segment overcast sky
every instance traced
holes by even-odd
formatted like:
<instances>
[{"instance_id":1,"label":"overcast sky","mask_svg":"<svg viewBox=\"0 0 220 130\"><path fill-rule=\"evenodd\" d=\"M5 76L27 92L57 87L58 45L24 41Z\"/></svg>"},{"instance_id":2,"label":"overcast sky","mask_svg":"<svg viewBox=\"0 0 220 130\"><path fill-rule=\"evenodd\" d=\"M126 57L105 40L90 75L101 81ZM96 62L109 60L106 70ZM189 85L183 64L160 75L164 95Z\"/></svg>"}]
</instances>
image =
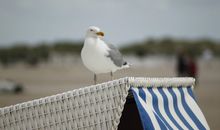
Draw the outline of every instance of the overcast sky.
<instances>
[{"instance_id":1,"label":"overcast sky","mask_svg":"<svg viewBox=\"0 0 220 130\"><path fill-rule=\"evenodd\" d=\"M16 42L30 42L30 44L35 44L42 41L51 41L67 39L68 40L80 40L84 38L85 30L91 25L95 25L101 28L106 33L105 38L106 40L118 45L129 42L142 40L151 37L162 37L166 36L192 39L205 37L220 40L220 0L0 0L0 45L10 45Z\"/></svg>"}]
</instances>

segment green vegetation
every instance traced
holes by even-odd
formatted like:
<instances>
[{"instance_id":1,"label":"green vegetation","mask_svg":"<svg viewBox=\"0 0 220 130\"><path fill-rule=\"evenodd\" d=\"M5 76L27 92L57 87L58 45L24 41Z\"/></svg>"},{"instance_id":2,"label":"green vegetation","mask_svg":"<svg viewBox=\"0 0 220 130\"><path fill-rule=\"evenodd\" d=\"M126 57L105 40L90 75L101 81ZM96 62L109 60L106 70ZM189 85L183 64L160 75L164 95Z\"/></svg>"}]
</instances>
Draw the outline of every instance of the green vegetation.
<instances>
[{"instance_id":1,"label":"green vegetation","mask_svg":"<svg viewBox=\"0 0 220 130\"><path fill-rule=\"evenodd\" d=\"M36 66L39 62L47 62L49 59L51 54L53 53L64 54L68 53L75 54L80 54L80 51L82 47L82 43L78 42L74 42L62 41L63 42L49 43L42 43L38 45L34 46L29 46L26 44L21 44L9 47L4 48L0 48L0 63L5 66L11 65L11 64L19 62L23 62L28 64L32 66Z\"/></svg>"},{"instance_id":2,"label":"green vegetation","mask_svg":"<svg viewBox=\"0 0 220 130\"><path fill-rule=\"evenodd\" d=\"M22 44L18 44L14 46L8 47L4 47L0 48L0 63L5 66L6 66L19 62L23 62L33 66L37 65L40 62L47 62L51 55L55 53L57 54L64 55L66 54L79 55L82 47L83 43L82 41L75 42L69 41L57 41L59 42L51 43L44 43L38 44L35 46L27 46L29 45L24 43ZM123 54L127 54L136 55L140 57L151 54L152 54L175 55L179 50L183 50L195 56L200 56L203 52L206 49L210 49L213 53L214 55L219 57L220 55L220 43L215 42L208 39L193 40L178 40L169 38L165 38L163 39L149 39L141 42L137 42L129 44L129 46L125 46L121 47L121 50Z\"/></svg>"},{"instance_id":3,"label":"green vegetation","mask_svg":"<svg viewBox=\"0 0 220 130\"><path fill-rule=\"evenodd\" d=\"M52 45L54 46L50 46L51 50L50 51L61 54L67 54L65 53L76 54L80 54L81 50L83 46L83 42L72 42L68 41L64 42L62 41L58 41L60 42L56 42Z\"/></svg>"},{"instance_id":4,"label":"green vegetation","mask_svg":"<svg viewBox=\"0 0 220 130\"><path fill-rule=\"evenodd\" d=\"M191 41L193 40L177 40L169 38L166 38L162 39L150 39L142 42L136 43L132 43L130 46L122 47L121 50L124 54L135 54L138 56L142 56L150 54L156 54L171 55L175 55L178 51L183 50L188 53L195 56L200 56L203 52L204 50L208 49L212 51L215 56L220 56L220 43L215 42L208 39L203 39L197 40Z\"/></svg>"}]
</instances>

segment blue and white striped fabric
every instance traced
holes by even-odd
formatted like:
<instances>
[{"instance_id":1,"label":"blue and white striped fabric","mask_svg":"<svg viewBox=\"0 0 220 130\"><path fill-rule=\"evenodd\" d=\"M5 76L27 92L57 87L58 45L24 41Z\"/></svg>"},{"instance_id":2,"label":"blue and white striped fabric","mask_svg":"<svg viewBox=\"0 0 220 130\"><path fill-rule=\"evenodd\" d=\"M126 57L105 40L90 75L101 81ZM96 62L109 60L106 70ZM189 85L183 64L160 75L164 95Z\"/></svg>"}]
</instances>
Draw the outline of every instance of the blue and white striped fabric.
<instances>
[{"instance_id":1,"label":"blue and white striped fabric","mask_svg":"<svg viewBox=\"0 0 220 130\"><path fill-rule=\"evenodd\" d=\"M195 99L192 89L192 87L187 87L140 87L136 88L132 87L131 89L133 93L137 107L139 111L140 116L144 130L189 130L187 129L194 130L206 130L210 129L204 116L196 102Z\"/></svg>"}]
</instances>

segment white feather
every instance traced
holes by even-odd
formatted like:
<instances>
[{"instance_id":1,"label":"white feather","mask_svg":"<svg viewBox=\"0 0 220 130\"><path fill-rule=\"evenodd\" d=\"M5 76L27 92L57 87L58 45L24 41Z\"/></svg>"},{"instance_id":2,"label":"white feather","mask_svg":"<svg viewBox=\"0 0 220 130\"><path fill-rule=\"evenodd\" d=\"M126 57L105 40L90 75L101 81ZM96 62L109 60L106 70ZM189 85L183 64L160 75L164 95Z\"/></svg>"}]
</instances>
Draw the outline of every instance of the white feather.
<instances>
[{"instance_id":1,"label":"white feather","mask_svg":"<svg viewBox=\"0 0 220 130\"><path fill-rule=\"evenodd\" d=\"M108 46L100 37L95 35L96 33L100 31L100 29L96 27L93 26L88 29L85 40L84 45L81 52L81 57L84 64L89 70L96 74L112 72L115 72L116 70L129 67L129 64L121 67L116 66L109 56L108 58L110 48ZM90 30L93 29L92 31Z\"/></svg>"}]
</instances>

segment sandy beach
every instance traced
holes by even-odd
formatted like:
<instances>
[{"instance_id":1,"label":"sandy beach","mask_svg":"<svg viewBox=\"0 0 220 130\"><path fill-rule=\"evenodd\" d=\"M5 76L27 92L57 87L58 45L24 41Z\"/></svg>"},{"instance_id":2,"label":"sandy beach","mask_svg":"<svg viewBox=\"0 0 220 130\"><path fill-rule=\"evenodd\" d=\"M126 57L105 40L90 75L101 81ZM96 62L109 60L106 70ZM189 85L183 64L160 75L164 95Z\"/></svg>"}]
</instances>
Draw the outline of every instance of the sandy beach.
<instances>
[{"instance_id":1,"label":"sandy beach","mask_svg":"<svg viewBox=\"0 0 220 130\"><path fill-rule=\"evenodd\" d=\"M2 107L31 100L38 98L44 97L86 86L93 84L93 74L86 69L82 64L80 58L75 58L71 60L55 61L51 62L42 64L35 68L20 64L6 68L0 66L0 78L4 79L8 78L13 80L24 85L24 92L19 94L0 94L0 107ZM212 130L218 130L220 127L220 123L218 119L220 116L220 85L220 61L218 58L207 63L206 61L199 60L198 64L199 66L199 73L198 84L195 88L195 91L198 102ZM175 69L175 60L171 58L151 58L141 59L129 58L136 63L129 69L117 71L114 75L114 79L130 76L135 77L172 77L176 76ZM110 75L103 74L98 76L98 82L104 82L110 80Z\"/></svg>"}]
</instances>

